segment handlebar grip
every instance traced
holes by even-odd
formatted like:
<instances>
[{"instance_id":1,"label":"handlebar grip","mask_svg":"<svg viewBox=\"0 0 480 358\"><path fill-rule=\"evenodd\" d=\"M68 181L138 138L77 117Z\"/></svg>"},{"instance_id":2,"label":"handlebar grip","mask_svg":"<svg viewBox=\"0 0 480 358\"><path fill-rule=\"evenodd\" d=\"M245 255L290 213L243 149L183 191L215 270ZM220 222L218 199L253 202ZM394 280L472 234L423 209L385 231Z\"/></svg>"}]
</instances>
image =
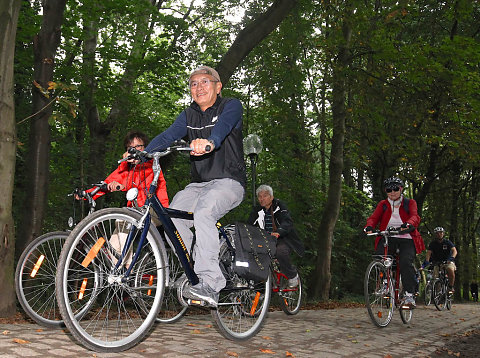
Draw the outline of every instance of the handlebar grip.
<instances>
[{"instance_id":1,"label":"handlebar grip","mask_svg":"<svg viewBox=\"0 0 480 358\"><path fill-rule=\"evenodd\" d=\"M211 145L206 145L205 147L205 151L208 152L212 151L211 150Z\"/></svg>"},{"instance_id":2,"label":"handlebar grip","mask_svg":"<svg viewBox=\"0 0 480 358\"><path fill-rule=\"evenodd\" d=\"M120 184L119 186L118 184L116 187L116 190L120 190L121 188Z\"/></svg>"}]
</instances>

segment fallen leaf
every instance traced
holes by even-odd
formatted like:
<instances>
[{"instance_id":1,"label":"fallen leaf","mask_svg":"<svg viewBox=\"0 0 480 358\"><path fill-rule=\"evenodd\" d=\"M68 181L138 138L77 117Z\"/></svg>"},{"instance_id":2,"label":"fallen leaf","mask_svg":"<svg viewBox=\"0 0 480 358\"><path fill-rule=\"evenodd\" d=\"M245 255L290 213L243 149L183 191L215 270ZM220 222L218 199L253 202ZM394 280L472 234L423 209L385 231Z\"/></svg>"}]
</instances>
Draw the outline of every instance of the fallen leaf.
<instances>
[{"instance_id":1,"label":"fallen leaf","mask_svg":"<svg viewBox=\"0 0 480 358\"><path fill-rule=\"evenodd\" d=\"M5 330L1 333L4 335L7 335L11 333L9 332L11 331Z\"/></svg>"},{"instance_id":2,"label":"fallen leaf","mask_svg":"<svg viewBox=\"0 0 480 358\"><path fill-rule=\"evenodd\" d=\"M37 329L36 332L43 332L43 329Z\"/></svg>"},{"instance_id":3,"label":"fallen leaf","mask_svg":"<svg viewBox=\"0 0 480 358\"><path fill-rule=\"evenodd\" d=\"M201 334L202 333L199 329L195 329L191 332L194 334Z\"/></svg>"},{"instance_id":4,"label":"fallen leaf","mask_svg":"<svg viewBox=\"0 0 480 358\"><path fill-rule=\"evenodd\" d=\"M225 353L229 356L236 357L238 357L238 354L235 352L228 351Z\"/></svg>"},{"instance_id":5,"label":"fallen leaf","mask_svg":"<svg viewBox=\"0 0 480 358\"><path fill-rule=\"evenodd\" d=\"M358 328L362 328L362 326L358 324L357 324L353 327Z\"/></svg>"},{"instance_id":6,"label":"fallen leaf","mask_svg":"<svg viewBox=\"0 0 480 358\"><path fill-rule=\"evenodd\" d=\"M204 327L208 328L212 328L213 326L210 324L208 324Z\"/></svg>"},{"instance_id":7,"label":"fallen leaf","mask_svg":"<svg viewBox=\"0 0 480 358\"><path fill-rule=\"evenodd\" d=\"M383 357L385 358L391 358L393 357L389 354L388 354Z\"/></svg>"},{"instance_id":8,"label":"fallen leaf","mask_svg":"<svg viewBox=\"0 0 480 358\"><path fill-rule=\"evenodd\" d=\"M269 349L259 349L262 353L273 354L275 354L275 352Z\"/></svg>"},{"instance_id":9,"label":"fallen leaf","mask_svg":"<svg viewBox=\"0 0 480 358\"><path fill-rule=\"evenodd\" d=\"M262 336L263 339L267 340L271 340L272 338L268 336Z\"/></svg>"},{"instance_id":10,"label":"fallen leaf","mask_svg":"<svg viewBox=\"0 0 480 358\"><path fill-rule=\"evenodd\" d=\"M291 353L287 351L286 352L286 357L290 357L295 358L295 356Z\"/></svg>"},{"instance_id":11,"label":"fallen leaf","mask_svg":"<svg viewBox=\"0 0 480 358\"><path fill-rule=\"evenodd\" d=\"M19 344L26 344L30 343L29 341L18 338L14 338L12 341Z\"/></svg>"},{"instance_id":12,"label":"fallen leaf","mask_svg":"<svg viewBox=\"0 0 480 358\"><path fill-rule=\"evenodd\" d=\"M195 327L199 325L192 323L188 323L187 326Z\"/></svg>"}]
</instances>

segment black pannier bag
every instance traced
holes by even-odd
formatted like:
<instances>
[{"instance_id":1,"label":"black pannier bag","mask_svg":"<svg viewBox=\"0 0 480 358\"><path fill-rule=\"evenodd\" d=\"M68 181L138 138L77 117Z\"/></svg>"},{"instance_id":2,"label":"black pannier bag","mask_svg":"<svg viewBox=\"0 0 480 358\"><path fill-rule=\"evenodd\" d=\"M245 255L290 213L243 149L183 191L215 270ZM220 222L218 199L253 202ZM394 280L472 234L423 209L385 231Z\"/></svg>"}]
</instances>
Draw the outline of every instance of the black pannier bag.
<instances>
[{"instance_id":1,"label":"black pannier bag","mask_svg":"<svg viewBox=\"0 0 480 358\"><path fill-rule=\"evenodd\" d=\"M276 249L276 238L263 229L244 223L237 222L235 225L234 243L235 247L235 257L234 270L242 278L256 282L266 281L268 277L271 259L275 257Z\"/></svg>"}]
</instances>

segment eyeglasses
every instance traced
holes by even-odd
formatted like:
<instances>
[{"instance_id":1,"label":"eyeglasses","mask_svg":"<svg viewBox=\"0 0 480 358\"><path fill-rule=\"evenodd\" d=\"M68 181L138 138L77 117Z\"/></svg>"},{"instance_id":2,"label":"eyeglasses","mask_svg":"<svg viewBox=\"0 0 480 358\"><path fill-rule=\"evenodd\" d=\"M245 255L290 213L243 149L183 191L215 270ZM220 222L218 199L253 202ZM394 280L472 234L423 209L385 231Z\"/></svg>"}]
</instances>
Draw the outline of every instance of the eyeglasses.
<instances>
[{"instance_id":1,"label":"eyeglasses","mask_svg":"<svg viewBox=\"0 0 480 358\"><path fill-rule=\"evenodd\" d=\"M220 82L216 80L204 79L202 79L198 81L191 81L189 84L190 88L193 89L197 88L200 84L203 88L203 86L207 86L211 83Z\"/></svg>"},{"instance_id":2,"label":"eyeglasses","mask_svg":"<svg viewBox=\"0 0 480 358\"><path fill-rule=\"evenodd\" d=\"M128 146L127 149L128 152L130 149L134 149L141 150L139 149L145 147L144 144L140 144L138 145L132 146Z\"/></svg>"},{"instance_id":3,"label":"eyeglasses","mask_svg":"<svg viewBox=\"0 0 480 358\"><path fill-rule=\"evenodd\" d=\"M391 188L387 188L384 190L388 193L393 192L391 191L397 192L401 189L398 187L393 187Z\"/></svg>"}]
</instances>

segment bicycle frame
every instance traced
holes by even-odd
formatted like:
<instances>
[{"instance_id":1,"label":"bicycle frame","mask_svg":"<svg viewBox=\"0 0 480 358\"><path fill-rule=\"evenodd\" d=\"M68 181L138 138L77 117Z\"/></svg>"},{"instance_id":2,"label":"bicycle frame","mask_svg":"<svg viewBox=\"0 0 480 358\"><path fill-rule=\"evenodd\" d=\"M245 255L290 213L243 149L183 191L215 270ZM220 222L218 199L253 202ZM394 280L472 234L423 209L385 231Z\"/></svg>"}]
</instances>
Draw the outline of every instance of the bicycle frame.
<instances>
[{"instance_id":1,"label":"bicycle frame","mask_svg":"<svg viewBox=\"0 0 480 358\"><path fill-rule=\"evenodd\" d=\"M178 218L188 220L193 220L193 213L175 209L164 207L155 194L157 187L158 178L162 170L159 163L160 153L153 153L153 164L154 178L150 186L146 202L144 214L139 222L138 227L133 227L130 231L120 257L115 268L118 269L121 265L124 258L129 250L137 230L142 230L140 241L132 261L124 276L123 280L127 280L128 277L138 258L151 224L151 208L163 225L164 232L168 237L173 247L189 281L193 286L199 282L198 277L193 268L193 260L178 230L173 223L172 218ZM221 224L217 222L217 228L222 235L226 240L228 246L232 248L230 241ZM180 150L192 150L189 148L177 148Z\"/></svg>"},{"instance_id":2,"label":"bicycle frame","mask_svg":"<svg viewBox=\"0 0 480 358\"><path fill-rule=\"evenodd\" d=\"M399 261L399 257L398 248L394 257L388 254L389 244L389 238L393 235L397 234L397 231L387 231L386 232L374 233L371 235L376 235L381 234L385 240L383 244L384 248L384 252L383 255L373 255L377 260L382 261L384 265L387 269L388 274L387 277L387 282L389 286L392 279L394 284L394 301L395 307L399 308L400 296L400 274L401 276ZM393 271L394 259L396 264L395 270ZM407 305L404 309L410 309Z\"/></svg>"}]
</instances>

